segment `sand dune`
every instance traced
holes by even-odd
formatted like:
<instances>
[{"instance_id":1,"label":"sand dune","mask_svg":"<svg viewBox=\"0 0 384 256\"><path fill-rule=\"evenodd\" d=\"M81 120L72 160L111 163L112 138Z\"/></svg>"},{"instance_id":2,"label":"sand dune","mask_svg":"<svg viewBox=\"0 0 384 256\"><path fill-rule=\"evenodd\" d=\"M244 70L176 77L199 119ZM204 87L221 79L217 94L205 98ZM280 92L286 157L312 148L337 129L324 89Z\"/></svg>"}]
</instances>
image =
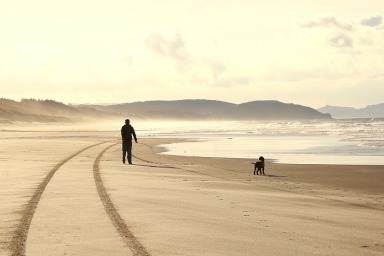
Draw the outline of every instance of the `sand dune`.
<instances>
[{"instance_id":1,"label":"sand dune","mask_svg":"<svg viewBox=\"0 0 384 256\"><path fill-rule=\"evenodd\" d=\"M1 131L0 182L0 255L384 255L384 187L380 184L384 177L384 168L380 166L318 166L267 164L265 176L254 176L250 160L185 157L159 155L155 146L176 139L139 139L140 144L134 144L134 165L124 165L121 161L121 148L118 136L114 133L96 133L71 132L44 132L13 132Z\"/></svg>"}]
</instances>

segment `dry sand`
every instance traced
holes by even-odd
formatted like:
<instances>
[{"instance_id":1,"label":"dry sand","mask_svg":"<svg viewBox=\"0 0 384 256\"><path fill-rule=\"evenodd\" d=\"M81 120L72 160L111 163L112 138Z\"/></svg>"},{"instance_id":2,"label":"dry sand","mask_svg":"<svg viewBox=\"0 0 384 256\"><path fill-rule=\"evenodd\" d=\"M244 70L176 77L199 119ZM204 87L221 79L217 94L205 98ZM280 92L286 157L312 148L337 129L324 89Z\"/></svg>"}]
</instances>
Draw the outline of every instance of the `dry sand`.
<instances>
[{"instance_id":1,"label":"dry sand","mask_svg":"<svg viewBox=\"0 0 384 256\"><path fill-rule=\"evenodd\" d=\"M27 132L1 131L0 136L0 255L335 255L384 255L384 166L287 165L266 163L266 176L254 176L250 160L170 156L157 154L160 150L157 145L178 139L139 139L139 143L134 145L134 165L124 165L121 160L121 149L118 133L86 132Z\"/></svg>"}]
</instances>

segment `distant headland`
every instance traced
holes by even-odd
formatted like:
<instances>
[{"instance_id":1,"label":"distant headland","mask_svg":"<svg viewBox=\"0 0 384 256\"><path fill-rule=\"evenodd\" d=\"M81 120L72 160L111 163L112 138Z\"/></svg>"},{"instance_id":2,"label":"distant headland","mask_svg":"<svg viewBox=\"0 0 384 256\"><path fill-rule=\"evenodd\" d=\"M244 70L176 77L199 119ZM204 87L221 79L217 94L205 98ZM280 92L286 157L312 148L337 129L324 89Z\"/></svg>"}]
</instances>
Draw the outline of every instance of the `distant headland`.
<instances>
[{"instance_id":1,"label":"distant headland","mask_svg":"<svg viewBox=\"0 0 384 256\"><path fill-rule=\"evenodd\" d=\"M107 105L79 105L65 104L51 100L46 100L24 99L20 101L16 101L2 98L0 101L0 123L27 122L79 122L100 119L113 119L124 118L128 116L132 118L148 120L234 120L275 120L332 119L331 115L306 106L298 105L291 103L283 103L275 100L255 101L237 104L221 101L198 99L190 99L170 101L149 101Z\"/></svg>"}]
</instances>

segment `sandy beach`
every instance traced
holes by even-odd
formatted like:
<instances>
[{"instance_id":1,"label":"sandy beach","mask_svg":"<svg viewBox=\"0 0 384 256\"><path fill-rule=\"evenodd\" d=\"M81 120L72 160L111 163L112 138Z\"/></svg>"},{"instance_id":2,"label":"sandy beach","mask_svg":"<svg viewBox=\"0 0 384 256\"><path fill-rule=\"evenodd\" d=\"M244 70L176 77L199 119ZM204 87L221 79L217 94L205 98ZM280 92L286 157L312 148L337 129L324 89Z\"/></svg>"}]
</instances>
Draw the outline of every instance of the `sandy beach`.
<instances>
[{"instance_id":1,"label":"sandy beach","mask_svg":"<svg viewBox=\"0 0 384 256\"><path fill-rule=\"evenodd\" d=\"M36 131L32 132L16 131L0 131L0 255L244 255L384 255L384 166L327 165L302 165L273 164L266 161L266 176L253 176L253 166L248 159L229 159L175 156L157 154L163 150L156 145L183 140L170 138L140 138L133 150L133 165L123 164L121 160L121 145L118 133L77 131L58 132Z\"/></svg>"}]
</instances>

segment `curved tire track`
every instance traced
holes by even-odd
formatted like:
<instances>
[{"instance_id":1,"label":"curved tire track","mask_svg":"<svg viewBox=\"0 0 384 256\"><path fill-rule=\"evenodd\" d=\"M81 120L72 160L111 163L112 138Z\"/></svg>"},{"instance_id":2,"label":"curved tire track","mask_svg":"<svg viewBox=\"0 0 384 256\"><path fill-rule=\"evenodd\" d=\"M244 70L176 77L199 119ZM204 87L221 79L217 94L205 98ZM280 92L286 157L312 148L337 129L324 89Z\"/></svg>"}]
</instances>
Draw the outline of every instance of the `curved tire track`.
<instances>
[{"instance_id":1,"label":"curved tire track","mask_svg":"<svg viewBox=\"0 0 384 256\"><path fill-rule=\"evenodd\" d=\"M59 169L62 166L67 162L76 156L90 148L106 143L110 142L112 141L107 141L94 144L86 147L74 153L60 162L52 169L38 186L30 199L23 209L20 212L22 215L19 223L14 233L10 242L9 248L12 256L24 256L26 249L26 243L29 230L34 214L40 199L46 187L54 175Z\"/></svg>"},{"instance_id":2,"label":"curved tire track","mask_svg":"<svg viewBox=\"0 0 384 256\"><path fill-rule=\"evenodd\" d=\"M116 144L109 146L102 151L98 156L95 161L93 167L94 178L97 189L98 192L105 209L109 217L119 234L124 240L126 244L131 250L134 256L150 256L150 254L147 250L139 241L134 235L123 219L118 212L109 195L107 192L100 175L100 171L99 164L102 157L107 150L116 145Z\"/></svg>"}]
</instances>

